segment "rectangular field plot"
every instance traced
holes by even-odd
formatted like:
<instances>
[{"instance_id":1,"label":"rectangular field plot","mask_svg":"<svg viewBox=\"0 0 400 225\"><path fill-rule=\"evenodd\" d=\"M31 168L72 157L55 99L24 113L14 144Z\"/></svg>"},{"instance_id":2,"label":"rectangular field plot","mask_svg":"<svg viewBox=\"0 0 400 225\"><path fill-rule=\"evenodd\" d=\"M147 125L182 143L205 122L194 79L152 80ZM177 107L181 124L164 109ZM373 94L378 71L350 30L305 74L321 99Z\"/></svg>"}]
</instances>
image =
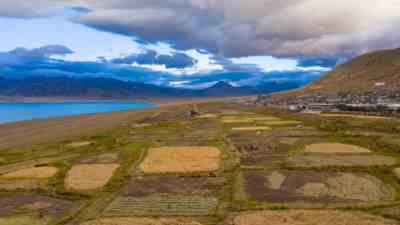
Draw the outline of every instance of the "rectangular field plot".
<instances>
[{"instance_id":1,"label":"rectangular field plot","mask_svg":"<svg viewBox=\"0 0 400 225\"><path fill-rule=\"evenodd\" d=\"M395 158L387 156L375 155L331 155L327 156L324 154L315 154L311 155L299 155L291 157L287 160L288 164L292 166L303 167L313 167L334 166L392 166L398 164L398 160Z\"/></svg>"},{"instance_id":2,"label":"rectangular field plot","mask_svg":"<svg viewBox=\"0 0 400 225\"><path fill-rule=\"evenodd\" d=\"M122 195L130 197L146 197L154 194L155 193L163 195L195 196L203 196L205 197L216 196L226 182L225 178L221 177L181 177L173 175L167 175L165 176L146 176L139 178L135 178L130 181L122 190Z\"/></svg>"},{"instance_id":3,"label":"rectangular field plot","mask_svg":"<svg viewBox=\"0 0 400 225\"><path fill-rule=\"evenodd\" d=\"M32 223L25 223L28 224L41 224L39 223L35 223L37 219L49 221L57 220L64 215L69 213L79 208L79 203L75 203L70 201L52 198L50 197L42 196L31 194L15 194L9 193L0 195L0 218L2 218L4 222L3 224L12 225L18 225L23 223L21 221L29 221ZM30 216L25 218L19 217L19 215L25 215ZM36 218L35 215L40 215L41 218ZM14 223L10 221L19 221Z\"/></svg>"},{"instance_id":4,"label":"rectangular field plot","mask_svg":"<svg viewBox=\"0 0 400 225\"><path fill-rule=\"evenodd\" d=\"M146 197L142 198L128 197L119 197L114 200L104 212L105 216L133 216L131 215L140 216L171 216L175 215L184 216L202 216L211 215L215 213L219 201L215 198L191 197L176 196L174 197Z\"/></svg>"},{"instance_id":5,"label":"rectangular field plot","mask_svg":"<svg viewBox=\"0 0 400 225\"><path fill-rule=\"evenodd\" d=\"M249 171L242 174L243 186L244 193L250 200L265 203L277 203L281 204L290 203L310 203L308 204L319 203L323 204L332 203L359 203L389 201L394 199L394 189L389 185L377 178L366 173L347 173L325 172L301 171L272 171L268 172L260 171Z\"/></svg>"},{"instance_id":6,"label":"rectangular field plot","mask_svg":"<svg viewBox=\"0 0 400 225\"><path fill-rule=\"evenodd\" d=\"M179 172L183 173L192 172L200 172L215 171L219 169L220 163L220 157L221 153L219 149L214 147L162 147L160 148L153 148L149 149L148 154L140 166L140 169L145 173L172 173Z\"/></svg>"}]
</instances>

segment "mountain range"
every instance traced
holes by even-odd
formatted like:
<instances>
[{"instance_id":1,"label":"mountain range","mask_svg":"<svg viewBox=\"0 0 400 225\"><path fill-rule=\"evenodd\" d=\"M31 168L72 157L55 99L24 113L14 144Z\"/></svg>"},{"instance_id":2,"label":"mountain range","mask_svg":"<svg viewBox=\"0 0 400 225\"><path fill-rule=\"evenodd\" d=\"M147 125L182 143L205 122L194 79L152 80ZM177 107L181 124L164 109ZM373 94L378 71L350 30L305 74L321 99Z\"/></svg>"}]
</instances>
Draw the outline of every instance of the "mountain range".
<instances>
[{"instance_id":1,"label":"mountain range","mask_svg":"<svg viewBox=\"0 0 400 225\"><path fill-rule=\"evenodd\" d=\"M223 97L249 95L274 92L293 89L299 87L298 83L289 81L281 82L267 82L254 87L247 86L241 87L236 87L227 82L221 81L210 87L201 90L195 89L191 89L164 87L155 85L135 82L125 81L109 78L82 78L60 77L27 77L22 79L0 78L0 96L17 98L20 97L49 97L72 98L86 98L109 99L151 98L191 97Z\"/></svg>"}]
</instances>

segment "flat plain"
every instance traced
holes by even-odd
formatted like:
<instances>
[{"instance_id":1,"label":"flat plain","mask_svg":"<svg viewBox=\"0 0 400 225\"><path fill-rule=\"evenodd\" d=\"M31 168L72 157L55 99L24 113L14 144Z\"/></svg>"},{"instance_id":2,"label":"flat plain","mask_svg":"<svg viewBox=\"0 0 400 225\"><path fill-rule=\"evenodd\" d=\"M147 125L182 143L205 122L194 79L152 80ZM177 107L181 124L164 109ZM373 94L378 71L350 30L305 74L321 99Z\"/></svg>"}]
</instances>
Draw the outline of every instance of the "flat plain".
<instances>
[{"instance_id":1,"label":"flat plain","mask_svg":"<svg viewBox=\"0 0 400 225\"><path fill-rule=\"evenodd\" d=\"M220 101L195 103L200 115L189 116L194 104L170 105L156 109L107 113L0 125L0 205L5 206L0 209L0 225L183 225L394 225L400 222L400 141L400 120L364 117L359 115L333 116L294 113L282 110L242 105L237 102L224 99Z\"/></svg>"}]
</instances>

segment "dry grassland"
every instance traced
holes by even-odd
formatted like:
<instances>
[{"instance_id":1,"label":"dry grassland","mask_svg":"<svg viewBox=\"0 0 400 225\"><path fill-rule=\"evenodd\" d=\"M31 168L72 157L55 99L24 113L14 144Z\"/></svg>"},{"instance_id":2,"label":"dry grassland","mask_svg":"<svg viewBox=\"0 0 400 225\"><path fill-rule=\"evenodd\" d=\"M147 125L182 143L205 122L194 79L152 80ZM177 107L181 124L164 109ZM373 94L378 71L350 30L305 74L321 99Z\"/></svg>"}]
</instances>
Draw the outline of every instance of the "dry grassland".
<instances>
[{"instance_id":1,"label":"dry grassland","mask_svg":"<svg viewBox=\"0 0 400 225\"><path fill-rule=\"evenodd\" d=\"M269 127L263 126L258 126L253 127L238 127L232 128L232 131L266 131L273 130Z\"/></svg>"},{"instance_id":2,"label":"dry grassland","mask_svg":"<svg viewBox=\"0 0 400 225\"><path fill-rule=\"evenodd\" d=\"M92 221L90 221L80 224L83 225L201 225L200 223L192 221L185 219L160 218L156 218L132 217L115 217L113 218L105 218Z\"/></svg>"},{"instance_id":3,"label":"dry grassland","mask_svg":"<svg viewBox=\"0 0 400 225\"><path fill-rule=\"evenodd\" d=\"M73 166L66 176L65 183L66 188L70 190L75 190L79 191L92 190L100 188L106 185L109 180L112 176L114 172L119 166L119 164L83 164L79 165Z\"/></svg>"},{"instance_id":4,"label":"dry grassland","mask_svg":"<svg viewBox=\"0 0 400 225\"><path fill-rule=\"evenodd\" d=\"M311 153L327 153L331 154L340 153L340 154L345 153L351 153L355 154L366 153L370 153L371 151L365 148L359 146L351 145L336 143L319 143L317 144L313 144L306 146L304 152Z\"/></svg>"},{"instance_id":5,"label":"dry grassland","mask_svg":"<svg viewBox=\"0 0 400 225\"><path fill-rule=\"evenodd\" d=\"M50 178L57 174L59 170L55 167L33 167L35 168L30 168L18 170L14 172L8 173L0 176L0 179L19 179L30 178L43 179Z\"/></svg>"},{"instance_id":6,"label":"dry grassland","mask_svg":"<svg viewBox=\"0 0 400 225\"><path fill-rule=\"evenodd\" d=\"M221 153L219 149L214 147L162 147L160 148L155 148L149 149L147 156L140 166L141 170L146 173L161 173L184 172L195 172L214 171L219 169L220 161L220 157Z\"/></svg>"},{"instance_id":7,"label":"dry grassland","mask_svg":"<svg viewBox=\"0 0 400 225\"><path fill-rule=\"evenodd\" d=\"M66 147L71 148L76 148L88 146L92 144L93 144L93 142L85 141L83 142L75 142L67 144Z\"/></svg>"},{"instance_id":8,"label":"dry grassland","mask_svg":"<svg viewBox=\"0 0 400 225\"><path fill-rule=\"evenodd\" d=\"M245 213L229 219L226 224L233 225L396 225L397 222L368 214L359 212L346 212L329 210L323 211L319 211L315 210L311 211L301 210L288 210L284 211L265 211L249 213Z\"/></svg>"}]
</instances>

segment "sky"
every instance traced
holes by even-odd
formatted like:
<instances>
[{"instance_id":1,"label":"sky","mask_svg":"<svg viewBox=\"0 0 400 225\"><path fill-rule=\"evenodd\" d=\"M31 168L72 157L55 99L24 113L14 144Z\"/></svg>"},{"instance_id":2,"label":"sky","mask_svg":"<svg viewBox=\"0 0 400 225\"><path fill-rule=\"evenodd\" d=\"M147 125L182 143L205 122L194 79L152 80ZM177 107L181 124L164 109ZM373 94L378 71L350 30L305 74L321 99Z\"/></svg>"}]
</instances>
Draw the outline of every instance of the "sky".
<instances>
[{"instance_id":1,"label":"sky","mask_svg":"<svg viewBox=\"0 0 400 225\"><path fill-rule=\"evenodd\" d=\"M260 85L266 82L307 82L325 74L338 64L358 55L374 50L400 47L400 0L338 0L334 1L318 0L151 0L0 0L0 77L19 78L30 76L112 77L117 79L149 83L166 86L192 88L203 88L214 84L219 81L227 81L234 85Z\"/></svg>"}]
</instances>

